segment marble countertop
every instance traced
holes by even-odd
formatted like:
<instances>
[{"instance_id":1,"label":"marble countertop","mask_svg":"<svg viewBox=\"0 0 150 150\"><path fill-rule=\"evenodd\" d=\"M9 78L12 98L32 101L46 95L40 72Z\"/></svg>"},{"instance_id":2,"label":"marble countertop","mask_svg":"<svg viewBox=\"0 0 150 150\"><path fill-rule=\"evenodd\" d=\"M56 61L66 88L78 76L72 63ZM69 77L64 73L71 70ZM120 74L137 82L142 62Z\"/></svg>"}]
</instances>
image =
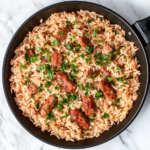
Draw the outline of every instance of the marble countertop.
<instances>
[{"instance_id":1,"label":"marble countertop","mask_svg":"<svg viewBox=\"0 0 150 150\"><path fill-rule=\"evenodd\" d=\"M7 47L12 37L18 28L26 19L39 10L49 5L60 2L64 0L0 0L0 47L1 51L0 60L0 76L2 80L2 71L1 73L2 68L3 58ZM56 150L64 149L51 146L40 141L31 135L20 125L11 112L6 101L3 91L2 85L2 81L0 81L0 150L49 150L47 149ZM134 122L123 132L118 136L108 142L98 146L90 148L88 149L97 150L99 149L104 150L150 150L149 141L150 143L150 116L149 118L150 110L150 90L147 97L147 98L143 107L139 114L136 118ZM113 10L119 14L127 20L131 24L138 20L142 19L150 15L150 0L91 0L86 0L94 3L100 4ZM150 57L150 51L149 54Z\"/></svg>"}]
</instances>

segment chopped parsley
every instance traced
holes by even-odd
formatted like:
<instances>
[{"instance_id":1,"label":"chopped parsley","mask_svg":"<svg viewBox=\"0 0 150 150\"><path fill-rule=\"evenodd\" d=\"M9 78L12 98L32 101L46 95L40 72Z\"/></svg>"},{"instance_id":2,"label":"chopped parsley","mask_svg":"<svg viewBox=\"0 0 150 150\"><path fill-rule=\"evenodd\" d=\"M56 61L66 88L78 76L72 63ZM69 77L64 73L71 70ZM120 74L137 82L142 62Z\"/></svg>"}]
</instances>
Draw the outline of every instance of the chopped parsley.
<instances>
[{"instance_id":1,"label":"chopped parsley","mask_svg":"<svg viewBox=\"0 0 150 150\"><path fill-rule=\"evenodd\" d=\"M85 51L87 51L90 55L92 52L92 47L87 46L85 47Z\"/></svg>"},{"instance_id":2,"label":"chopped parsley","mask_svg":"<svg viewBox=\"0 0 150 150\"><path fill-rule=\"evenodd\" d=\"M115 106L118 107L119 106L118 103L120 103L120 99L123 99L121 98L117 98L119 99L115 100Z\"/></svg>"},{"instance_id":3,"label":"chopped parsley","mask_svg":"<svg viewBox=\"0 0 150 150\"><path fill-rule=\"evenodd\" d=\"M67 23L65 24L70 25L70 22L68 21L65 22Z\"/></svg>"},{"instance_id":4,"label":"chopped parsley","mask_svg":"<svg viewBox=\"0 0 150 150\"><path fill-rule=\"evenodd\" d=\"M61 89L59 87L55 86L55 89L57 90Z\"/></svg>"},{"instance_id":5,"label":"chopped parsley","mask_svg":"<svg viewBox=\"0 0 150 150\"><path fill-rule=\"evenodd\" d=\"M87 36L88 38L90 35L90 33L86 34Z\"/></svg>"},{"instance_id":6,"label":"chopped parsley","mask_svg":"<svg viewBox=\"0 0 150 150\"><path fill-rule=\"evenodd\" d=\"M88 92L85 92L85 94L88 98L89 97Z\"/></svg>"},{"instance_id":7,"label":"chopped parsley","mask_svg":"<svg viewBox=\"0 0 150 150\"><path fill-rule=\"evenodd\" d=\"M50 78L54 76L54 72L51 70L49 70L47 76L47 78Z\"/></svg>"},{"instance_id":8,"label":"chopped parsley","mask_svg":"<svg viewBox=\"0 0 150 150\"><path fill-rule=\"evenodd\" d=\"M45 71L49 71L51 68L51 66L47 64L45 66Z\"/></svg>"},{"instance_id":9,"label":"chopped parsley","mask_svg":"<svg viewBox=\"0 0 150 150\"><path fill-rule=\"evenodd\" d=\"M59 101L57 106L59 110L62 110L63 106L63 105L62 101Z\"/></svg>"},{"instance_id":10,"label":"chopped parsley","mask_svg":"<svg viewBox=\"0 0 150 150\"><path fill-rule=\"evenodd\" d=\"M51 84L52 86L52 83L48 81L47 81L45 85L44 85L47 89Z\"/></svg>"},{"instance_id":11,"label":"chopped parsley","mask_svg":"<svg viewBox=\"0 0 150 150\"><path fill-rule=\"evenodd\" d=\"M108 57L108 55L104 54L103 54L100 56L104 59L107 59Z\"/></svg>"},{"instance_id":12,"label":"chopped parsley","mask_svg":"<svg viewBox=\"0 0 150 150\"><path fill-rule=\"evenodd\" d=\"M44 69L43 65L40 65L37 69L38 71L42 71Z\"/></svg>"},{"instance_id":13,"label":"chopped parsley","mask_svg":"<svg viewBox=\"0 0 150 150\"><path fill-rule=\"evenodd\" d=\"M21 70L23 66L21 62L20 67Z\"/></svg>"},{"instance_id":14,"label":"chopped parsley","mask_svg":"<svg viewBox=\"0 0 150 150\"><path fill-rule=\"evenodd\" d=\"M90 122L94 122L94 120L92 116L90 119L89 117Z\"/></svg>"},{"instance_id":15,"label":"chopped parsley","mask_svg":"<svg viewBox=\"0 0 150 150\"><path fill-rule=\"evenodd\" d=\"M40 84L37 90L36 89L36 93L38 93L43 85L43 84L40 83Z\"/></svg>"},{"instance_id":16,"label":"chopped parsley","mask_svg":"<svg viewBox=\"0 0 150 150\"><path fill-rule=\"evenodd\" d=\"M34 102L34 105L36 106L36 110L37 109L41 108L39 107L39 103L38 102Z\"/></svg>"},{"instance_id":17,"label":"chopped parsley","mask_svg":"<svg viewBox=\"0 0 150 150\"><path fill-rule=\"evenodd\" d=\"M48 112L47 115L46 120L50 120L54 121L56 118L53 114L53 112Z\"/></svg>"},{"instance_id":18,"label":"chopped parsley","mask_svg":"<svg viewBox=\"0 0 150 150\"><path fill-rule=\"evenodd\" d=\"M46 57L50 57L50 52L49 54L48 52Z\"/></svg>"},{"instance_id":19,"label":"chopped parsley","mask_svg":"<svg viewBox=\"0 0 150 150\"><path fill-rule=\"evenodd\" d=\"M65 111L65 115L60 118L67 118L67 116L68 116L66 112Z\"/></svg>"},{"instance_id":20,"label":"chopped parsley","mask_svg":"<svg viewBox=\"0 0 150 150\"><path fill-rule=\"evenodd\" d=\"M87 58L89 59L86 59L86 64L88 64L90 62L91 58Z\"/></svg>"},{"instance_id":21,"label":"chopped parsley","mask_svg":"<svg viewBox=\"0 0 150 150\"><path fill-rule=\"evenodd\" d=\"M86 56L84 54L83 52L80 56L82 59Z\"/></svg>"},{"instance_id":22,"label":"chopped parsley","mask_svg":"<svg viewBox=\"0 0 150 150\"><path fill-rule=\"evenodd\" d=\"M98 43L102 43L102 40L98 40Z\"/></svg>"},{"instance_id":23,"label":"chopped parsley","mask_svg":"<svg viewBox=\"0 0 150 150\"><path fill-rule=\"evenodd\" d=\"M71 100L73 101L77 99L77 96L73 93L74 94L70 96Z\"/></svg>"},{"instance_id":24,"label":"chopped parsley","mask_svg":"<svg viewBox=\"0 0 150 150\"><path fill-rule=\"evenodd\" d=\"M89 24L95 19L93 18L90 20L89 18L87 21L88 25Z\"/></svg>"},{"instance_id":25,"label":"chopped parsley","mask_svg":"<svg viewBox=\"0 0 150 150\"><path fill-rule=\"evenodd\" d=\"M47 111L50 107L49 105L47 108Z\"/></svg>"},{"instance_id":26,"label":"chopped parsley","mask_svg":"<svg viewBox=\"0 0 150 150\"><path fill-rule=\"evenodd\" d=\"M90 90L93 89L92 83L91 85L88 81L85 86L86 90Z\"/></svg>"},{"instance_id":27,"label":"chopped parsley","mask_svg":"<svg viewBox=\"0 0 150 150\"><path fill-rule=\"evenodd\" d=\"M116 79L117 81L122 83L125 78L125 76L117 78Z\"/></svg>"},{"instance_id":28,"label":"chopped parsley","mask_svg":"<svg viewBox=\"0 0 150 150\"><path fill-rule=\"evenodd\" d=\"M74 66L72 63L70 66L72 70L71 75L76 74L81 70L77 70L76 72L76 67L78 66Z\"/></svg>"},{"instance_id":29,"label":"chopped parsley","mask_svg":"<svg viewBox=\"0 0 150 150\"><path fill-rule=\"evenodd\" d=\"M73 24L76 25L77 23L77 21L73 21Z\"/></svg>"},{"instance_id":30,"label":"chopped parsley","mask_svg":"<svg viewBox=\"0 0 150 150\"><path fill-rule=\"evenodd\" d=\"M126 46L124 46L124 49L126 49Z\"/></svg>"},{"instance_id":31,"label":"chopped parsley","mask_svg":"<svg viewBox=\"0 0 150 150\"><path fill-rule=\"evenodd\" d=\"M70 41L72 44L73 39L71 37Z\"/></svg>"},{"instance_id":32,"label":"chopped parsley","mask_svg":"<svg viewBox=\"0 0 150 150\"><path fill-rule=\"evenodd\" d=\"M59 40L57 39L53 39L55 40L51 43L56 46L59 44Z\"/></svg>"},{"instance_id":33,"label":"chopped parsley","mask_svg":"<svg viewBox=\"0 0 150 150\"><path fill-rule=\"evenodd\" d=\"M120 99L121 99L123 98L119 98L115 100L115 102L120 103Z\"/></svg>"},{"instance_id":34,"label":"chopped parsley","mask_svg":"<svg viewBox=\"0 0 150 150\"><path fill-rule=\"evenodd\" d=\"M80 135L81 140L83 138L81 134Z\"/></svg>"},{"instance_id":35,"label":"chopped parsley","mask_svg":"<svg viewBox=\"0 0 150 150\"><path fill-rule=\"evenodd\" d=\"M117 69L115 70L121 70L120 66L118 65L117 64Z\"/></svg>"},{"instance_id":36,"label":"chopped parsley","mask_svg":"<svg viewBox=\"0 0 150 150\"><path fill-rule=\"evenodd\" d=\"M66 63L67 64L63 64L59 67L61 67L60 70L61 71L68 70L68 64Z\"/></svg>"},{"instance_id":37,"label":"chopped parsley","mask_svg":"<svg viewBox=\"0 0 150 150\"><path fill-rule=\"evenodd\" d=\"M96 35L98 31L97 28L94 28L94 32L93 35L95 39L96 37Z\"/></svg>"},{"instance_id":38,"label":"chopped parsley","mask_svg":"<svg viewBox=\"0 0 150 150\"><path fill-rule=\"evenodd\" d=\"M79 88L82 89L83 89L83 86L80 84L78 84Z\"/></svg>"},{"instance_id":39,"label":"chopped parsley","mask_svg":"<svg viewBox=\"0 0 150 150\"><path fill-rule=\"evenodd\" d=\"M126 59L126 56L124 56L124 59Z\"/></svg>"},{"instance_id":40,"label":"chopped parsley","mask_svg":"<svg viewBox=\"0 0 150 150\"><path fill-rule=\"evenodd\" d=\"M29 58L30 62L34 63L37 59L37 57L31 57Z\"/></svg>"},{"instance_id":41,"label":"chopped parsley","mask_svg":"<svg viewBox=\"0 0 150 150\"><path fill-rule=\"evenodd\" d=\"M40 39L40 37L36 36L36 39Z\"/></svg>"},{"instance_id":42,"label":"chopped parsley","mask_svg":"<svg viewBox=\"0 0 150 150\"><path fill-rule=\"evenodd\" d=\"M109 114L105 113L104 114L102 117L103 118L109 118L111 116Z\"/></svg>"},{"instance_id":43,"label":"chopped parsley","mask_svg":"<svg viewBox=\"0 0 150 150\"><path fill-rule=\"evenodd\" d=\"M64 32L62 30L60 33L61 38L63 36Z\"/></svg>"},{"instance_id":44,"label":"chopped parsley","mask_svg":"<svg viewBox=\"0 0 150 150\"><path fill-rule=\"evenodd\" d=\"M104 77L107 79L108 79L109 83L115 86L115 83L112 78L110 78L107 76Z\"/></svg>"},{"instance_id":45,"label":"chopped parsley","mask_svg":"<svg viewBox=\"0 0 150 150\"><path fill-rule=\"evenodd\" d=\"M96 99L100 99L98 98L103 94L102 91L97 91L96 95L95 93Z\"/></svg>"},{"instance_id":46,"label":"chopped parsley","mask_svg":"<svg viewBox=\"0 0 150 150\"><path fill-rule=\"evenodd\" d=\"M126 85L129 83L126 81L125 84Z\"/></svg>"},{"instance_id":47,"label":"chopped parsley","mask_svg":"<svg viewBox=\"0 0 150 150\"><path fill-rule=\"evenodd\" d=\"M75 77L74 76L70 76L69 79L70 81L71 79L72 83Z\"/></svg>"},{"instance_id":48,"label":"chopped parsley","mask_svg":"<svg viewBox=\"0 0 150 150\"><path fill-rule=\"evenodd\" d=\"M38 49L39 54L40 53L43 53L43 50L42 49Z\"/></svg>"},{"instance_id":49,"label":"chopped parsley","mask_svg":"<svg viewBox=\"0 0 150 150\"><path fill-rule=\"evenodd\" d=\"M96 74L93 74L93 80L96 76Z\"/></svg>"},{"instance_id":50,"label":"chopped parsley","mask_svg":"<svg viewBox=\"0 0 150 150\"><path fill-rule=\"evenodd\" d=\"M74 47L73 45L64 45L65 47L72 51Z\"/></svg>"},{"instance_id":51,"label":"chopped parsley","mask_svg":"<svg viewBox=\"0 0 150 150\"><path fill-rule=\"evenodd\" d=\"M129 77L133 79L133 76L131 76Z\"/></svg>"}]
</instances>

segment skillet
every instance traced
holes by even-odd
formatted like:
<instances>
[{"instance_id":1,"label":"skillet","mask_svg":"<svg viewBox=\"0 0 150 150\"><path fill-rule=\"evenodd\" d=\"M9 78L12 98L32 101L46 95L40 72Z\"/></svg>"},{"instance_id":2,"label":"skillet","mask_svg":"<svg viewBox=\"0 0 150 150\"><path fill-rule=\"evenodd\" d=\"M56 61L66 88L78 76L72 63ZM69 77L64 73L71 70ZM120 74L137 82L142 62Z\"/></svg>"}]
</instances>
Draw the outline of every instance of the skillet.
<instances>
[{"instance_id":1,"label":"skillet","mask_svg":"<svg viewBox=\"0 0 150 150\"><path fill-rule=\"evenodd\" d=\"M5 92L6 99L12 112L18 121L27 131L40 140L48 144L59 147L66 148L77 149L84 148L88 148L94 146L99 145L110 140L121 133L123 131L131 124L139 112L144 103L148 88L149 82L149 65L146 52L145 50L145 46L150 43L150 17L140 21L138 21L133 25L131 25L124 19L119 15L113 11L103 6L92 3L79 1L67 1L69 2L64 2L51 5L41 10L34 14L22 24L14 35L9 44L4 57L2 75L4 94ZM109 131L105 131L100 137L96 138L88 139L81 141L67 142L63 139L59 140L54 136L50 136L48 132L42 132L40 128L35 127L29 119L22 115L22 112L18 108L14 100L15 94L10 92L10 84L9 80L10 76L10 67L11 69L10 62L14 55L14 51L19 45L23 40L27 33L32 30L35 26L39 25L40 19L46 20L52 13L56 12L67 11L65 12L79 11L80 9L94 11L99 14L103 15L106 19L110 20L111 24L119 24L126 32L126 39L134 42L139 49L136 54L136 56L141 66L140 69L141 73L140 77L140 81L141 85L138 91L139 95L132 108L124 121L118 125L114 125Z\"/></svg>"}]
</instances>

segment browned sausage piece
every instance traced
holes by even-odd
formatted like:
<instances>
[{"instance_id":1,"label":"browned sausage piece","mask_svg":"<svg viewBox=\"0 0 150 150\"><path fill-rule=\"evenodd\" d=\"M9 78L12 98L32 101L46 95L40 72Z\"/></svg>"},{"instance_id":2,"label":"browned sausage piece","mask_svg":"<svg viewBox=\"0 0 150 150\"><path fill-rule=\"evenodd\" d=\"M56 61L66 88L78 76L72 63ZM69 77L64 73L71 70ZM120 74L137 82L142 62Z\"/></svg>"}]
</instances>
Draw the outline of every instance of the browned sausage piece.
<instances>
[{"instance_id":1,"label":"browned sausage piece","mask_svg":"<svg viewBox=\"0 0 150 150\"><path fill-rule=\"evenodd\" d=\"M56 80L63 89L67 92L74 92L76 89L76 85L74 85L74 83L68 79L67 75L63 74L65 73L60 72L56 72Z\"/></svg>"},{"instance_id":2,"label":"browned sausage piece","mask_svg":"<svg viewBox=\"0 0 150 150\"><path fill-rule=\"evenodd\" d=\"M87 129L88 129L90 125L89 120L77 109L73 109L75 110L71 109L70 112L73 119L77 124L77 125L86 130Z\"/></svg>"},{"instance_id":3,"label":"browned sausage piece","mask_svg":"<svg viewBox=\"0 0 150 150\"><path fill-rule=\"evenodd\" d=\"M108 80L104 78L104 80L103 78L100 82L100 86L99 84L101 91L105 94L103 95L107 98L106 99L110 100L114 100L116 98L116 94L114 90L109 83L109 81Z\"/></svg>"},{"instance_id":4,"label":"browned sausage piece","mask_svg":"<svg viewBox=\"0 0 150 150\"><path fill-rule=\"evenodd\" d=\"M57 67L57 72L60 68L60 66L62 62L63 57L61 53L59 53L56 49L51 56L51 61L52 67Z\"/></svg>"},{"instance_id":5,"label":"browned sausage piece","mask_svg":"<svg viewBox=\"0 0 150 150\"><path fill-rule=\"evenodd\" d=\"M84 72L84 75L88 77L93 78L93 71L92 70L88 70Z\"/></svg>"},{"instance_id":6,"label":"browned sausage piece","mask_svg":"<svg viewBox=\"0 0 150 150\"><path fill-rule=\"evenodd\" d=\"M39 115L40 113L40 111L35 109L34 113L35 115Z\"/></svg>"},{"instance_id":7,"label":"browned sausage piece","mask_svg":"<svg viewBox=\"0 0 150 150\"><path fill-rule=\"evenodd\" d=\"M110 51L111 52L114 50L107 44L105 45L104 45L102 50L102 54L110 55Z\"/></svg>"},{"instance_id":8,"label":"browned sausage piece","mask_svg":"<svg viewBox=\"0 0 150 150\"><path fill-rule=\"evenodd\" d=\"M80 46L84 48L88 45L89 45L88 40L89 42L89 39L83 36L84 37L80 37L77 39L79 44L80 44Z\"/></svg>"},{"instance_id":9,"label":"browned sausage piece","mask_svg":"<svg viewBox=\"0 0 150 150\"><path fill-rule=\"evenodd\" d=\"M109 70L108 72L106 66L101 66L100 71L103 76L107 76L110 75L110 74Z\"/></svg>"},{"instance_id":10,"label":"browned sausage piece","mask_svg":"<svg viewBox=\"0 0 150 150\"><path fill-rule=\"evenodd\" d=\"M51 112L53 107L57 104L57 99L55 97L51 96L50 95L42 107L40 112L41 116L45 118L46 117L47 117L48 112Z\"/></svg>"},{"instance_id":11,"label":"browned sausage piece","mask_svg":"<svg viewBox=\"0 0 150 150\"><path fill-rule=\"evenodd\" d=\"M20 99L24 98L23 97L23 95L21 95L20 94L22 94L22 92L21 88L20 88L17 93L18 95L19 93L19 96Z\"/></svg>"},{"instance_id":12,"label":"browned sausage piece","mask_svg":"<svg viewBox=\"0 0 150 150\"><path fill-rule=\"evenodd\" d=\"M63 28L59 30L55 36L55 38L59 40L60 43L64 41L66 38L69 31L69 27L65 27L67 28Z\"/></svg>"},{"instance_id":13,"label":"browned sausage piece","mask_svg":"<svg viewBox=\"0 0 150 150\"><path fill-rule=\"evenodd\" d=\"M95 108L93 100L91 97L88 97L84 95L83 98L83 104L84 110L86 115L91 116L95 115L94 114L94 110Z\"/></svg>"},{"instance_id":14,"label":"browned sausage piece","mask_svg":"<svg viewBox=\"0 0 150 150\"><path fill-rule=\"evenodd\" d=\"M34 50L30 49L27 50L27 55L29 58L34 56Z\"/></svg>"},{"instance_id":15,"label":"browned sausage piece","mask_svg":"<svg viewBox=\"0 0 150 150\"><path fill-rule=\"evenodd\" d=\"M34 83L29 85L29 90L31 93L32 94L36 94L37 89L38 91L38 86Z\"/></svg>"},{"instance_id":16,"label":"browned sausage piece","mask_svg":"<svg viewBox=\"0 0 150 150\"><path fill-rule=\"evenodd\" d=\"M92 18L87 12L86 14L86 18L87 16L89 20L92 20Z\"/></svg>"}]
</instances>

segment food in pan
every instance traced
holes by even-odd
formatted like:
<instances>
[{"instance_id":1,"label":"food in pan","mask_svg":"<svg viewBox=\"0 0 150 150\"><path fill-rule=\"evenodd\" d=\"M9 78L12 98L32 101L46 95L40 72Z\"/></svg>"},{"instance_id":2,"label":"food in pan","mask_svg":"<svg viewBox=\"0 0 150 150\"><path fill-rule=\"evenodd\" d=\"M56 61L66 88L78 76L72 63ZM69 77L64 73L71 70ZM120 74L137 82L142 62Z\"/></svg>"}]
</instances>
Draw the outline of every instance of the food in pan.
<instances>
[{"instance_id":1,"label":"food in pan","mask_svg":"<svg viewBox=\"0 0 150 150\"><path fill-rule=\"evenodd\" d=\"M64 139L67 141L83 140L87 138L99 137L104 131L108 130L116 123L118 124L125 119L134 102L138 96L137 91L140 85L139 80L140 71L138 69L140 65L138 65L135 55L137 49L134 45L134 43L126 40L125 37L125 32L118 24L110 24L110 21L97 13L83 10L79 10L81 11L68 13L64 12L56 13L52 14L45 22L35 27L32 32L31 30L20 45L15 51L15 56L11 61L12 69L11 67L12 74L9 80L10 80L11 91L15 93L15 100L18 106L22 111L24 116L29 117L35 126L40 127L42 131L46 130L60 139Z\"/></svg>"}]
</instances>

